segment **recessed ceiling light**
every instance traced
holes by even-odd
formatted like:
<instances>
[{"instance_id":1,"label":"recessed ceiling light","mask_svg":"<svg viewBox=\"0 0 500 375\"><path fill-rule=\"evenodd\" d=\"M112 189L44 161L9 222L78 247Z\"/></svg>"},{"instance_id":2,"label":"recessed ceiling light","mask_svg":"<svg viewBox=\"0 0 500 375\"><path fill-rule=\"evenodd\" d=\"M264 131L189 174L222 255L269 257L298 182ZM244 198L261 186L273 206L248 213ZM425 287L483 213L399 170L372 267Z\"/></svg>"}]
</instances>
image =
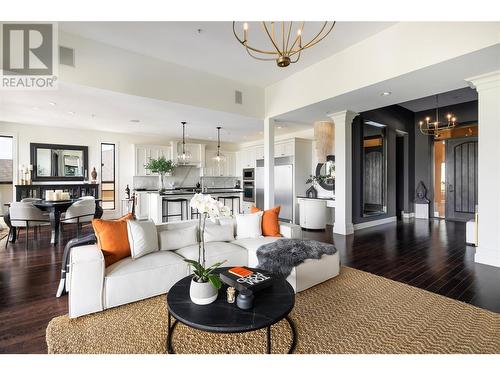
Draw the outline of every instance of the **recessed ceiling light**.
<instances>
[{"instance_id":1,"label":"recessed ceiling light","mask_svg":"<svg viewBox=\"0 0 500 375\"><path fill-rule=\"evenodd\" d=\"M129 122L136 123L140 123L140 120L138 119L133 119L128 121L131 121Z\"/></svg>"},{"instance_id":2,"label":"recessed ceiling light","mask_svg":"<svg viewBox=\"0 0 500 375\"><path fill-rule=\"evenodd\" d=\"M75 115L75 112L73 111L68 111L68 114L73 115Z\"/></svg>"},{"instance_id":3,"label":"recessed ceiling light","mask_svg":"<svg viewBox=\"0 0 500 375\"><path fill-rule=\"evenodd\" d=\"M282 129L282 126L277 126L277 129Z\"/></svg>"},{"instance_id":4,"label":"recessed ceiling light","mask_svg":"<svg viewBox=\"0 0 500 375\"><path fill-rule=\"evenodd\" d=\"M379 95L384 96L388 96L392 94L392 92L388 91L384 92L383 92Z\"/></svg>"},{"instance_id":5,"label":"recessed ceiling light","mask_svg":"<svg viewBox=\"0 0 500 375\"><path fill-rule=\"evenodd\" d=\"M57 103L55 102L51 102L53 101L49 102L49 105L54 106L56 106Z\"/></svg>"}]
</instances>

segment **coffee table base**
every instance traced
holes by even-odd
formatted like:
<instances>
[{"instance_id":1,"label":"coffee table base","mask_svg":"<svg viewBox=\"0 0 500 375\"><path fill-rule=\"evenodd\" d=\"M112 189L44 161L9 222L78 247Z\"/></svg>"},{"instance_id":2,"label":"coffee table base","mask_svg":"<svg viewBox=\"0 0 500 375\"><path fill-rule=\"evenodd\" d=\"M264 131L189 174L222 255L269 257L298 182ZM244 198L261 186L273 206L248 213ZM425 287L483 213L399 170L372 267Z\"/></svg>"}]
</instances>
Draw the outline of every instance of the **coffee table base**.
<instances>
[{"instance_id":1,"label":"coffee table base","mask_svg":"<svg viewBox=\"0 0 500 375\"><path fill-rule=\"evenodd\" d=\"M171 315L169 311L168 316L167 341L167 354L176 354L173 348L172 343L172 336L174 331L176 327L180 320L175 320L171 325ZM291 330L292 336L292 341L289 349L288 354L292 354L294 352L296 345L296 336L297 336L295 324L288 315L285 318L289 325ZM272 349L271 329L272 325L271 325L266 328L267 334L266 333L267 339L267 349L266 353L271 355Z\"/></svg>"}]
</instances>

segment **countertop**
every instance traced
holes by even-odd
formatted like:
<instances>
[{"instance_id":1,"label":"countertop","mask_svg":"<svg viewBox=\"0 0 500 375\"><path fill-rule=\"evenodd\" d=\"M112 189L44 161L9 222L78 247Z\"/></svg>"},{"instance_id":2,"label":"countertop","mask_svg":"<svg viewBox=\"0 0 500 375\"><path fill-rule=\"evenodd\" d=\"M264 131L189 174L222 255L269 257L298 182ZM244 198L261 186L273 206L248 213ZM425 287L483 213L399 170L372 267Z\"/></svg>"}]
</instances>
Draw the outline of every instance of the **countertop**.
<instances>
[{"instance_id":1,"label":"countertop","mask_svg":"<svg viewBox=\"0 0 500 375\"><path fill-rule=\"evenodd\" d=\"M326 200L331 201L335 201L335 197L320 197L314 198L308 197L304 195L297 195L297 198L310 199Z\"/></svg>"},{"instance_id":2,"label":"countertop","mask_svg":"<svg viewBox=\"0 0 500 375\"><path fill-rule=\"evenodd\" d=\"M158 194L162 196L179 196L177 195L191 196L196 193L200 193L202 189L196 189L192 191L180 190L168 190L168 189L164 192L160 194L157 189L153 190L143 190L139 189L134 191L138 192L142 192L149 193ZM227 194L232 193L239 194L243 192L243 189L227 188L215 188L213 189L209 189L202 193L207 194L215 194L213 195L222 194Z\"/></svg>"}]
</instances>

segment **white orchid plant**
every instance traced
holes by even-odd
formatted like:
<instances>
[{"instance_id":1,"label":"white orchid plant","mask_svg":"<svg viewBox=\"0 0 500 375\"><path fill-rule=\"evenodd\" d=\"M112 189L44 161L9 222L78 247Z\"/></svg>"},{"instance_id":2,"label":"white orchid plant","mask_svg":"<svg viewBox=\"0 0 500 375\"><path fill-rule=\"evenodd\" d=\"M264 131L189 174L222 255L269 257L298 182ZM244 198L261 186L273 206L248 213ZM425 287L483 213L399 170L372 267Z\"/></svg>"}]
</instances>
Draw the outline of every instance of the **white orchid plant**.
<instances>
[{"instance_id":1,"label":"white orchid plant","mask_svg":"<svg viewBox=\"0 0 500 375\"><path fill-rule=\"evenodd\" d=\"M184 260L194 267L194 280L198 282L210 282L217 290L222 286L219 276L213 273L216 269L226 261L218 262L207 268L206 267L206 259L204 235L207 218L215 223L219 218L230 216L230 209L209 195L199 193L194 195L190 202L190 207L197 210L199 223L198 224L198 242L199 248L197 261L188 259Z\"/></svg>"}]
</instances>

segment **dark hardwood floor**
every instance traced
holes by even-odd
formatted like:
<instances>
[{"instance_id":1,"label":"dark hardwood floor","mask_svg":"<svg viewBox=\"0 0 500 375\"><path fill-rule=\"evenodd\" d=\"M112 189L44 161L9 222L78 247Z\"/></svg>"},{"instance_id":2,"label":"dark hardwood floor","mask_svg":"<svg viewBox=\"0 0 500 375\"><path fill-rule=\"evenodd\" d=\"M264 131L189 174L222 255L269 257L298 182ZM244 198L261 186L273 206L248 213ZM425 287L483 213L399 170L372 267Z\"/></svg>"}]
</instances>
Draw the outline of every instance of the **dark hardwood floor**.
<instances>
[{"instance_id":1,"label":"dark hardwood floor","mask_svg":"<svg viewBox=\"0 0 500 375\"><path fill-rule=\"evenodd\" d=\"M500 269L474 262L475 247L465 245L465 223L457 222L448 222L438 219L429 221L417 220L387 224L356 231L354 235L348 236L332 235L331 226L324 232L304 232L304 238L313 239L334 243L340 252L342 264L436 293L492 311L500 313Z\"/></svg>"},{"instance_id":2,"label":"dark hardwood floor","mask_svg":"<svg viewBox=\"0 0 500 375\"><path fill-rule=\"evenodd\" d=\"M465 246L465 224L432 220L393 223L357 231L354 235L344 237L331 234L331 227L324 232L304 232L304 237L335 243L340 252L342 264L402 282L475 305L496 312L500 312L500 269L473 263L474 248ZM15 244L4 248L4 240L0 246L0 353L46 353L45 328L52 317L67 313L67 296L55 298L60 275L60 264L65 242L75 234L68 229L62 242L55 248L49 244L49 234L46 230L37 241L30 241L30 248L25 250L24 236Z\"/></svg>"}]
</instances>

